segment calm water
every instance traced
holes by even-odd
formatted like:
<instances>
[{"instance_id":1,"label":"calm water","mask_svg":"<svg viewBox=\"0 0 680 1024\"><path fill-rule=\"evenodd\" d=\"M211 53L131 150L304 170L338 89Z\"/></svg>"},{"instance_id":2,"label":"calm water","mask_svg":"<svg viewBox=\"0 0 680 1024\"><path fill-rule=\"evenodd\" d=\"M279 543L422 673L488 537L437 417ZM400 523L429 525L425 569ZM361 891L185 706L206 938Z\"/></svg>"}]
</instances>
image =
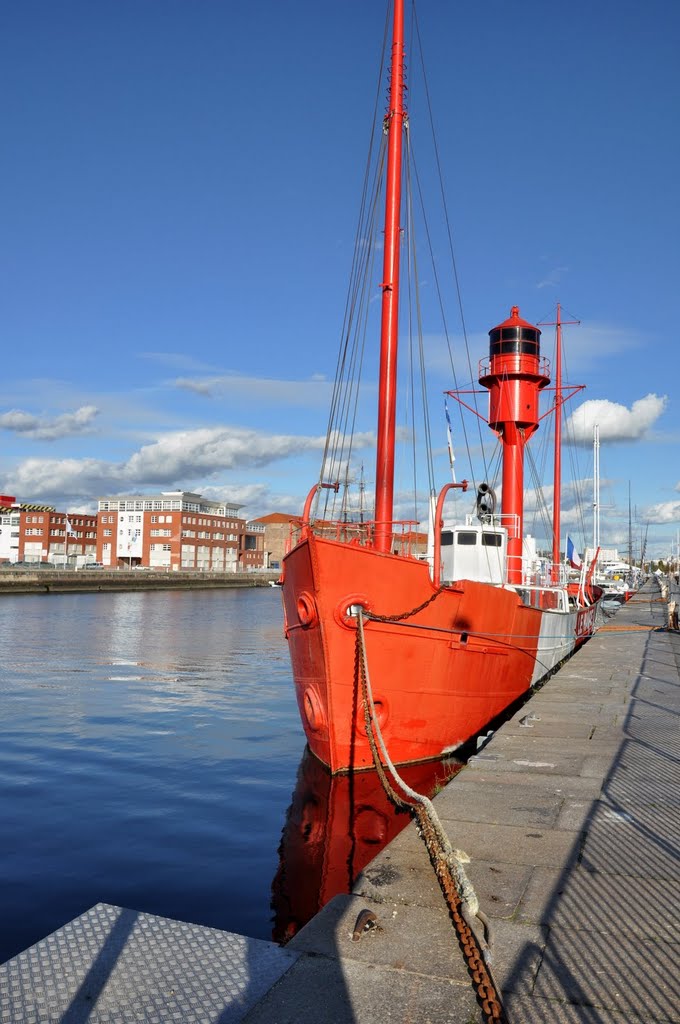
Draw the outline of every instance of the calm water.
<instances>
[{"instance_id":1,"label":"calm water","mask_svg":"<svg viewBox=\"0 0 680 1024\"><path fill-rule=\"evenodd\" d=\"M291 680L278 591L267 588L250 591L29 596L0 597L0 638L2 642L0 780L0 963L99 901L103 901L264 938L272 937L271 885L279 867L278 848L304 745Z\"/></svg>"}]
</instances>

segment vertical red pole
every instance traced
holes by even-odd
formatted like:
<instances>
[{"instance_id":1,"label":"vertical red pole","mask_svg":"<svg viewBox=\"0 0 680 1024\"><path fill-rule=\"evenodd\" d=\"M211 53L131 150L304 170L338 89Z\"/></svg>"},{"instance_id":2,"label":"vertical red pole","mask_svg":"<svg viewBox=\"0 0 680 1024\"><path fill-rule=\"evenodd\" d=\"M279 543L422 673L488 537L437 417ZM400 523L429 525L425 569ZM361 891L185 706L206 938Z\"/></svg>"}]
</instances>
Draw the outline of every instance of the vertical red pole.
<instances>
[{"instance_id":1,"label":"vertical red pole","mask_svg":"<svg viewBox=\"0 0 680 1024\"><path fill-rule=\"evenodd\" d=\"M561 522L561 440L562 416L561 412L562 398L562 360L561 307L558 302L556 318L555 393L554 474L553 499L553 547L552 554L554 582L557 582L559 571L558 566L560 558Z\"/></svg>"},{"instance_id":2,"label":"vertical red pole","mask_svg":"<svg viewBox=\"0 0 680 1024\"><path fill-rule=\"evenodd\" d=\"M389 107L387 115L388 145L382 298L381 341L377 438L374 547L379 551L389 552L392 544L397 371L398 320L399 302L399 265L402 147L404 116L404 21L403 0L395 0L391 63L391 77Z\"/></svg>"},{"instance_id":3,"label":"vertical red pole","mask_svg":"<svg viewBox=\"0 0 680 1024\"><path fill-rule=\"evenodd\" d=\"M523 542L523 468L525 439L514 424L506 424L503 437L503 478L502 511L509 516L505 523L508 530L507 573L508 584L521 584L523 579L522 566Z\"/></svg>"}]
</instances>

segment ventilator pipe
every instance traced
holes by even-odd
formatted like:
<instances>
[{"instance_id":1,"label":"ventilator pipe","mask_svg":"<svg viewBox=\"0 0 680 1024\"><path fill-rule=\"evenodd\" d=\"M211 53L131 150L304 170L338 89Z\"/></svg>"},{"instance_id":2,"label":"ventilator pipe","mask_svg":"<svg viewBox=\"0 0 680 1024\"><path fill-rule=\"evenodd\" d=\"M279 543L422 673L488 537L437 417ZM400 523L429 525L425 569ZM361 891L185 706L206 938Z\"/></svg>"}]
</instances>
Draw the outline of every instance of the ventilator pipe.
<instances>
[{"instance_id":1,"label":"ventilator pipe","mask_svg":"<svg viewBox=\"0 0 680 1024\"><path fill-rule=\"evenodd\" d=\"M310 526L311 509L312 503L317 493L321 489L330 489L337 493L339 489L339 480L332 483L321 482L314 485L309 492L305 502L302 518L302 528L303 536L308 533Z\"/></svg>"},{"instance_id":2,"label":"ventilator pipe","mask_svg":"<svg viewBox=\"0 0 680 1024\"><path fill-rule=\"evenodd\" d=\"M436 588L440 586L441 568L441 561L440 557L441 545L441 530L443 526L443 507L446 496L451 489L460 489L467 492L468 486L468 481L464 480L460 483L447 483L440 492L437 501L433 527L434 536L433 571L433 583Z\"/></svg>"}]
</instances>

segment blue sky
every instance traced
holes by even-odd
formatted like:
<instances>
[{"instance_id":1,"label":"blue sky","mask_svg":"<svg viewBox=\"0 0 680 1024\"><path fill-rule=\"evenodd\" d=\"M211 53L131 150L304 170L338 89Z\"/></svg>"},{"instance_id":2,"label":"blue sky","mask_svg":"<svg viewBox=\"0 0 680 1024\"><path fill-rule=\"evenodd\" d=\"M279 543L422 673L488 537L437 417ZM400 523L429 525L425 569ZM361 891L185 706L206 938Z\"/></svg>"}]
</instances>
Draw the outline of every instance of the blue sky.
<instances>
[{"instance_id":1,"label":"blue sky","mask_svg":"<svg viewBox=\"0 0 680 1024\"><path fill-rule=\"evenodd\" d=\"M0 5L0 111L4 152L0 167L0 315L3 371L0 383L0 491L70 509L91 508L99 495L184 487L242 502L249 517L276 510L296 512L318 474L367 147L385 13L383 0L232 3L179 0L28 0ZM637 515L636 534L649 522L649 551L666 553L680 525L678 298L680 233L677 46L680 6L665 0L556 4L419 0L418 13L473 359L485 354L486 334L516 303L527 320L550 318L557 299L583 324L568 333L568 379L588 385L572 406L585 443L571 454L587 493L593 465L588 440L594 414L601 426L602 541L627 545L628 481ZM425 321L435 395L432 405L440 481L447 479L441 391L452 384L434 355L438 327ZM411 134L426 130L417 120L415 78ZM466 452L458 450L457 473L466 475Z\"/></svg>"}]
</instances>

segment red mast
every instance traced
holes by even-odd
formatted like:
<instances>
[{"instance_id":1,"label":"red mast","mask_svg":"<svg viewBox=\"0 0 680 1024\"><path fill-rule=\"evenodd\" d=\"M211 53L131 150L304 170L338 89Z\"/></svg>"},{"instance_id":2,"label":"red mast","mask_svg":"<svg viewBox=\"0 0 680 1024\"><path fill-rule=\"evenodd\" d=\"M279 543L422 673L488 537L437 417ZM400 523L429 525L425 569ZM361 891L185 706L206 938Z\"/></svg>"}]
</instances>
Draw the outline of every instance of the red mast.
<instances>
[{"instance_id":1,"label":"red mast","mask_svg":"<svg viewBox=\"0 0 680 1024\"><path fill-rule=\"evenodd\" d=\"M561 307L558 301L556 316L555 388L554 468L553 505L553 548L552 552L553 576L557 573L557 567L560 560L561 516L561 434L562 418L561 414L562 396L562 356Z\"/></svg>"},{"instance_id":2,"label":"red mast","mask_svg":"<svg viewBox=\"0 0 680 1024\"><path fill-rule=\"evenodd\" d=\"M561 304L557 302L556 317L555 322L547 321L540 321L542 326L556 326L555 373L555 402L554 406L555 424L554 453L553 519L553 543L552 547L553 581L557 582L559 575L558 565L560 560L561 522L561 450L562 416L561 410L565 400L563 392L562 367L562 324L580 324L578 320L562 321ZM569 392L566 401L583 386L568 386Z\"/></svg>"},{"instance_id":3,"label":"red mast","mask_svg":"<svg viewBox=\"0 0 680 1024\"><path fill-rule=\"evenodd\" d=\"M503 447L502 512L508 532L508 582L515 585L522 583L523 490L524 446L539 425L538 405L539 391L550 383L547 364L540 356L540 329L519 317L519 307L513 306L507 320L490 331L490 360L481 367L479 382L489 390L490 405L489 426L499 434Z\"/></svg>"},{"instance_id":4,"label":"red mast","mask_svg":"<svg viewBox=\"0 0 680 1024\"><path fill-rule=\"evenodd\" d=\"M388 149L382 293L381 346L379 381L375 508L375 533L374 546L379 552L391 551L392 538L397 372L398 321L399 299L399 255L402 157L402 137L405 118L404 97L404 21L403 0L395 0L392 45L389 107L384 123L388 136Z\"/></svg>"}]
</instances>

